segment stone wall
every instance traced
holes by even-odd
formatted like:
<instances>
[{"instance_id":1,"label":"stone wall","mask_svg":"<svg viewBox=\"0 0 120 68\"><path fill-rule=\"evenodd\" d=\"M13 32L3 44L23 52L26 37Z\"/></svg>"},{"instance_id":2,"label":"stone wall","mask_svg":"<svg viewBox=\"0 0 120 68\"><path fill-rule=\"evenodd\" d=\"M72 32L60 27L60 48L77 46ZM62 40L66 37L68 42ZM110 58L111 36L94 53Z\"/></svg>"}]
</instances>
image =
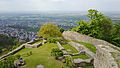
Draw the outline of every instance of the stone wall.
<instances>
[{"instance_id":1,"label":"stone wall","mask_svg":"<svg viewBox=\"0 0 120 68\"><path fill-rule=\"evenodd\" d=\"M65 47L61 47L63 46L58 42L57 43L58 48L62 51L64 55L68 55L68 52L63 48Z\"/></svg>"},{"instance_id":2,"label":"stone wall","mask_svg":"<svg viewBox=\"0 0 120 68\"><path fill-rule=\"evenodd\" d=\"M64 38L68 40L72 40L84 42L90 43L96 46L97 44L97 46L100 45L107 45L119 51L120 51L120 48L113 45L103 40L97 39L92 37L86 36L88 35L83 35L76 32L68 31L64 31L66 32L62 32L64 33L62 34Z\"/></svg>"},{"instance_id":3,"label":"stone wall","mask_svg":"<svg viewBox=\"0 0 120 68\"><path fill-rule=\"evenodd\" d=\"M68 31L64 31L66 32L62 32L64 33L62 34L64 38L68 40L72 40L84 42L90 43L94 45L97 49L94 59L94 64L95 68L120 68L118 67L119 65L117 64L120 64L120 62L117 61L120 61L120 48L113 45L103 40L97 39L95 39L95 38L80 34L76 32ZM113 55L113 54L112 53L118 54L114 56ZM117 56L117 60L116 58Z\"/></svg>"},{"instance_id":4,"label":"stone wall","mask_svg":"<svg viewBox=\"0 0 120 68\"><path fill-rule=\"evenodd\" d=\"M116 63L114 56L113 58L112 53L117 53L119 52L115 50L109 47L110 46L98 45L101 47L97 47L97 51L95 56L94 59L94 67L97 68L119 68L117 62ZM120 60L120 59L119 58L119 60Z\"/></svg>"},{"instance_id":5,"label":"stone wall","mask_svg":"<svg viewBox=\"0 0 120 68\"><path fill-rule=\"evenodd\" d=\"M8 56L13 54L19 51L20 50L25 47L25 44L23 44L21 45L15 49L8 53L0 57L0 60L4 59L5 57L9 57Z\"/></svg>"}]
</instances>

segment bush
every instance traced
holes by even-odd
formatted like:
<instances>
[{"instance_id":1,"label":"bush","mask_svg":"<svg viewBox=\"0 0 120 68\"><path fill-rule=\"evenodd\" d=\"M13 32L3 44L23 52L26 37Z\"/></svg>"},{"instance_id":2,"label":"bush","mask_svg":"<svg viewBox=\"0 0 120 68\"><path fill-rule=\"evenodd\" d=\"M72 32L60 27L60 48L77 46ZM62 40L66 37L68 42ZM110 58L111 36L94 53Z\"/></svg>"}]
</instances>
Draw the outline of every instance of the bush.
<instances>
[{"instance_id":1,"label":"bush","mask_svg":"<svg viewBox=\"0 0 120 68\"><path fill-rule=\"evenodd\" d=\"M70 56L66 56L65 59L65 61L66 65L70 67L71 68L75 67L74 66L71 61L72 60Z\"/></svg>"},{"instance_id":2,"label":"bush","mask_svg":"<svg viewBox=\"0 0 120 68\"><path fill-rule=\"evenodd\" d=\"M63 56L63 52L57 48L53 48L51 52L51 54L53 57L54 55L56 59L59 57Z\"/></svg>"},{"instance_id":3,"label":"bush","mask_svg":"<svg viewBox=\"0 0 120 68\"><path fill-rule=\"evenodd\" d=\"M17 60L18 59L22 56L18 54L19 55L16 55Z\"/></svg>"},{"instance_id":4,"label":"bush","mask_svg":"<svg viewBox=\"0 0 120 68\"><path fill-rule=\"evenodd\" d=\"M31 56L33 54L31 50L30 52L27 53L27 56Z\"/></svg>"},{"instance_id":5,"label":"bush","mask_svg":"<svg viewBox=\"0 0 120 68\"><path fill-rule=\"evenodd\" d=\"M49 37L48 39L47 37L47 42L52 43L56 43L57 41L61 41L61 38L59 37L55 38L53 37Z\"/></svg>"},{"instance_id":6,"label":"bush","mask_svg":"<svg viewBox=\"0 0 120 68\"><path fill-rule=\"evenodd\" d=\"M0 68L14 68L14 64L15 56L9 56L11 57L7 57L5 60L1 61L0 62Z\"/></svg>"},{"instance_id":7,"label":"bush","mask_svg":"<svg viewBox=\"0 0 120 68\"><path fill-rule=\"evenodd\" d=\"M63 33L65 30L66 29L60 28L60 32Z\"/></svg>"}]
</instances>

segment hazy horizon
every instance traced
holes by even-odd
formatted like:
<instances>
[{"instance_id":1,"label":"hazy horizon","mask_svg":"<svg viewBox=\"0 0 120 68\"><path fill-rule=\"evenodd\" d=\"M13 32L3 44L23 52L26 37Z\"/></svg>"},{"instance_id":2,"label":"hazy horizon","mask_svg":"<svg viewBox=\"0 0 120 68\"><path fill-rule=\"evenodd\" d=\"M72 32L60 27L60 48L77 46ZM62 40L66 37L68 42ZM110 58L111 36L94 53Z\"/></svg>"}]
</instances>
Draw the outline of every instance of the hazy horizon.
<instances>
[{"instance_id":1,"label":"hazy horizon","mask_svg":"<svg viewBox=\"0 0 120 68\"><path fill-rule=\"evenodd\" d=\"M18 0L20 1L16 0L0 0L0 13L34 13L47 12L45 13L50 12L87 12L88 9L96 9L102 12L120 12L120 7L119 9L120 3L119 5L120 1L120 0L98 0L100 1L96 0Z\"/></svg>"}]
</instances>

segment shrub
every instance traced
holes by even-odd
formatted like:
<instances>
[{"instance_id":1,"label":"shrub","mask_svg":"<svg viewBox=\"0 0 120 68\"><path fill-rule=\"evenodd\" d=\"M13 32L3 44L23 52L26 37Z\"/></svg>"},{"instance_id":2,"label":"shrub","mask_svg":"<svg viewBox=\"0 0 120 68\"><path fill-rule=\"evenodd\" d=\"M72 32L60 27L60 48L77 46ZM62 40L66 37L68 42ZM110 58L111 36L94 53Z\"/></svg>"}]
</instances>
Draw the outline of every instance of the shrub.
<instances>
[{"instance_id":1,"label":"shrub","mask_svg":"<svg viewBox=\"0 0 120 68\"><path fill-rule=\"evenodd\" d=\"M70 68L74 68L72 67L74 66L71 61L72 60L70 56L66 56L65 59L65 61L66 65L70 67Z\"/></svg>"},{"instance_id":2,"label":"shrub","mask_svg":"<svg viewBox=\"0 0 120 68\"><path fill-rule=\"evenodd\" d=\"M14 64L15 56L12 56L8 57L4 60L0 61L0 68L14 68Z\"/></svg>"},{"instance_id":3,"label":"shrub","mask_svg":"<svg viewBox=\"0 0 120 68\"><path fill-rule=\"evenodd\" d=\"M64 28L60 28L60 32L62 33L66 30Z\"/></svg>"},{"instance_id":4,"label":"shrub","mask_svg":"<svg viewBox=\"0 0 120 68\"><path fill-rule=\"evenodd\" d=\"M59 37L55 38L53 37L49 37L48 39L47 37L47 42L52 43L56 43L57 41L61 41L61 38Z\"/></svg>"},{"instance_id":5,"label":"shrub","mask_svg":"<svg viewBox=\"0 0 120 68\"><path fill-rule=\"evenodd\" d=\"M59 57L63 56L63 52L57 48L53 48L51 52L51 54L53 57L54 55L56 59Z\"/></svg>"},{"instance_id":6,"label":"shrub","mask_svg":"<svg viewBox=\"0 0 120 68\"><path fill-rule=\"evenodd\" d=\"M30 52L27 53L27 56L31 56L33 54L31 50Z\"/></svg>"},{"instance_id":7,"label":"shrub","mask_svg":"<svg viewBox=\"0 0 120 68\"><path fill-rule=\"evenodd\" d=\"M17 60L18 59L22 56L18 54L19 55L16 55Z\"/></svg>"}]
</instances>

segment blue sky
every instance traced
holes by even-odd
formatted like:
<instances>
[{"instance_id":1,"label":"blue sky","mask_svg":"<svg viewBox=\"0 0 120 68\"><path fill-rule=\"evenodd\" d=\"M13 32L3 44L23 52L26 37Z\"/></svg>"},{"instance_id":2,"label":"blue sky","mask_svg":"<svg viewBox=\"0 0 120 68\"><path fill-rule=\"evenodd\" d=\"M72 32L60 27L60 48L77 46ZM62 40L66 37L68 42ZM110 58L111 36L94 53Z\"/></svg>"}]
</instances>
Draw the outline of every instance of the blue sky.
<instances>
[{"instance_id":1,"label":"blue sky","mask_svg":"<svg viewBox=\"0 0 120 68\"><path fill-rule=\"evenodd\" d=\"M120 11L120 0L0 0L0 12L37 12L52 11L87 11L89 9L96 9L102 11Z\"/></svg>"}]
</instances>

